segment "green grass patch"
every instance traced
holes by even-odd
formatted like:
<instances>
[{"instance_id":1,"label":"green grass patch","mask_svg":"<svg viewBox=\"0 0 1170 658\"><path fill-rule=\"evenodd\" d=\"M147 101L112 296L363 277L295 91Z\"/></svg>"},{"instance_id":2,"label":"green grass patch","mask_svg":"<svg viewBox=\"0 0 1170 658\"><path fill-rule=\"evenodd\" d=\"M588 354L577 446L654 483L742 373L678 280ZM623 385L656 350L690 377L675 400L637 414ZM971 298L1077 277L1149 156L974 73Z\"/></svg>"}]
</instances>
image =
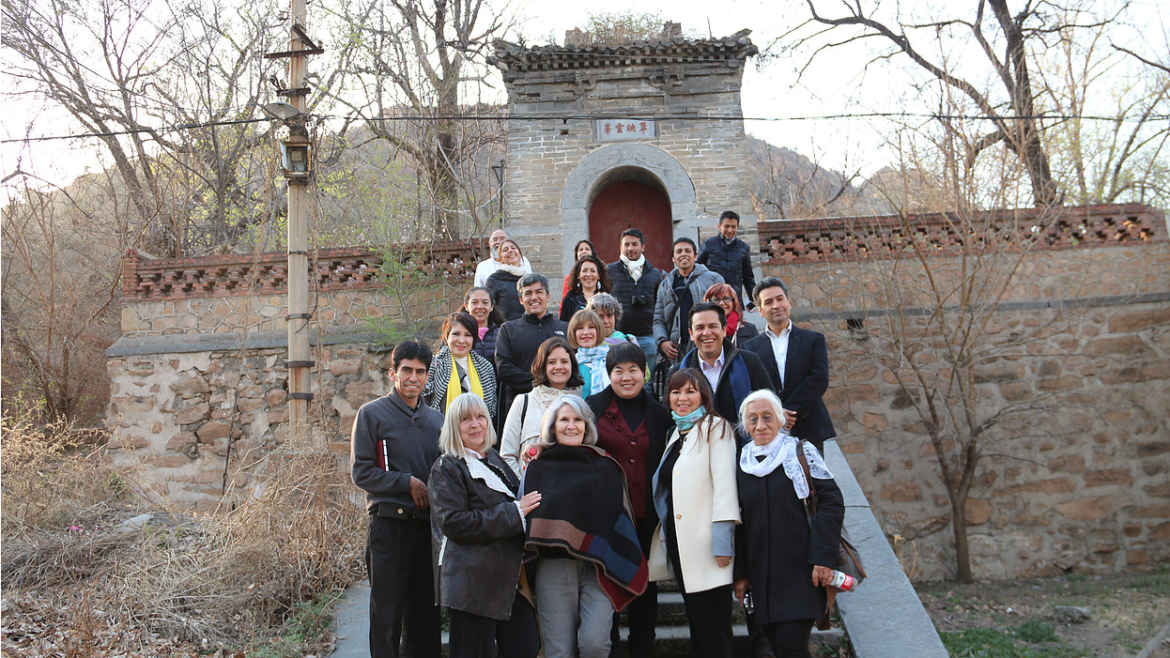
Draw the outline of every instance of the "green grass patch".
<instances>
[{"instance_id":1,"label":"green grass patch","mask_svg":"<svg viewBox=\"0 0 1170 658\"><path fill-rule=\"evenodd\" d=\"M960 632L944 632L939 634L951 657L958 658L1073 658L1088 655L1087 651L1069 646L1055 634L1054 626L1038 620L1028 620L1015 629L1004 631L996 629L970 629Z\"/></svg>"},{"instance_id":2,"label":"green grass patch","mask_svg":"<svg viewBox=\"0 0 1170 658\"><path fill-rule=\"evenodd\" d=\"M298 658L310 653L314 653L313 649L318 646L322 637L333 628L332 612L343 595L338 593L312 601L296 604L279 630L268 642L254 646L246 653L251 658Z\"/></svg>"}]
</instances>

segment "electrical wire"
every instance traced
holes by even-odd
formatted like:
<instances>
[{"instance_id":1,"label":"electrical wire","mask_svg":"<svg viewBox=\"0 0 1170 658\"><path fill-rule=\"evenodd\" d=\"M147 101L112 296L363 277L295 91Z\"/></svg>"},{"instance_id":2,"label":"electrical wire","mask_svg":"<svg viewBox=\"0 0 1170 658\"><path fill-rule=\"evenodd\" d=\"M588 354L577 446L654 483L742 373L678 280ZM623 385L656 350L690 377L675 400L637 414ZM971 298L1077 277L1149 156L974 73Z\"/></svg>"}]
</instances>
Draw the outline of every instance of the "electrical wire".
<instances>
[{"instance_id":1,"label":"electrical wire","mask_svg":"<svg viewBox=\"0 0 1170 658\"><path fill-rule=\"evenodd\" d=\"M379 117L366 118L355 116L323 115L320 119L339 119L378 122L405 121L559 121L563 122L588 120L721 121L767 122L844 120L881 118L926 119L949 121L994 121L1045 120L1062 121L1075 120L1119 123L1170 120L1170 114L1139 116L1113 116L1054 114L989 116L981 115L896 112L869 112L865 113L814 115L779 117L749 117L734 115L697 116L693 115L624 116L584 115L463 115ZM144 128L109 132L1 139L0 144L21 143L55 140L111 137L139 133L156 133L161 134L201 128L275 121L267 118L256 118L182 124L161 128Z\"/></svg>"}]
</instances>

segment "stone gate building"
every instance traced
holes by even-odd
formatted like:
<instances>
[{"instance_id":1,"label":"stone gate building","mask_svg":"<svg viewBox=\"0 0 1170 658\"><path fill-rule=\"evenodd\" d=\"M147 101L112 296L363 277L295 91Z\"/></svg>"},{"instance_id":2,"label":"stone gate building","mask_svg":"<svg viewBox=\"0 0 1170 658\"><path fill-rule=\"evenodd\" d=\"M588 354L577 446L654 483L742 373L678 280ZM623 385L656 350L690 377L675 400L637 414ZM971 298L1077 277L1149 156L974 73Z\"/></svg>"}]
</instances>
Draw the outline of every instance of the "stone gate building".
<instances>
[{"instance_id":1,"label":"stone gate building","mask_svg":"<svg viewBox=\"0 0 1170 658\"><path fill-rule=\"evenodd\" d=\"M677 24L668 24L662 40L617 46L588 45L580 33L570 32L564 46L523 47L499 41L493 62L501 69L509 93L508 108L505 213L508 230L526 250L535 270L551 277L564 274L573 262L572 249L580 239L591 239L605 262L617 261L620 232L631 225L642 229L647 237L647 257L654 266L670 271L670 245L676 237L713 234L720 213L731 208L740 213L743 238L754 246L756 217L752 214L740 96L743 72L747 59L758 52L745 30L724 39L695 40L679 37Z\"/></svg>"}]
</instances>

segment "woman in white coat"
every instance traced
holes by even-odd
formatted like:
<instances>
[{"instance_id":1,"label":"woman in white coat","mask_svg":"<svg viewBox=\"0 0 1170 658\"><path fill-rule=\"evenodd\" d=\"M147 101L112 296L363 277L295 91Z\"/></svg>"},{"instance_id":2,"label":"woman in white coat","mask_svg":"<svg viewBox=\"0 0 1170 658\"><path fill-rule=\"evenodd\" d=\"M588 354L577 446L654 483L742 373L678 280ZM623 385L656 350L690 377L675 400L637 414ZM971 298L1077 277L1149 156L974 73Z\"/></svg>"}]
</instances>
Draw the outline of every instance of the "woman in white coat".
<instances>
[{"instance_id":1,"label":"woman in white coat","mask_svg":"<svg viewBox=\"0 0 1170 658\"><path fill-rule=\"evenodd\" d=\"M733 539L740 516L736 483L736 442L733 427L712 411L713 395L705 376L695 369L683 369L671 376L667 386L669 404L676 428L669 438L663 457L653 481L653 501L661 522L652 542L649 561L650 579L654 581L676 579L682 589L694 656L729 658L733 650L732 619Z\"/></svg>"}]
</instances>

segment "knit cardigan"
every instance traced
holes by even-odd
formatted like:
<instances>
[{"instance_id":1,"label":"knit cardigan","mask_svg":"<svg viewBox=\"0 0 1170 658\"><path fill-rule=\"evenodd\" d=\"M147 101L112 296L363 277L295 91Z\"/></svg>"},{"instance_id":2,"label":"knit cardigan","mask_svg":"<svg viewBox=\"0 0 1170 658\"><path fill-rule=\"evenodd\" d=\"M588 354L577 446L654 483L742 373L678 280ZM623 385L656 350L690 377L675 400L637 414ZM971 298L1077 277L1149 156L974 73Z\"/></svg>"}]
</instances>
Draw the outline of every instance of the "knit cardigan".
<instances>
[{"instance_id":1,"label":"knit cardigan","mask_svg":"<svg viewBox=\"0 0 1170 658\"><path fill-rule=\"evenodd\" d=\"M451 377L452 357L448 346L444 345L435 354L428 372L428 377L423 394L427 404L445 414L446 408L445 401L447 389ZM497 417L498 408L497 399L497 382L494 366L478 353L471 351L468 356L475 369L483 390L483 398L493 419Z\"/></svg>"}]
</instances>

